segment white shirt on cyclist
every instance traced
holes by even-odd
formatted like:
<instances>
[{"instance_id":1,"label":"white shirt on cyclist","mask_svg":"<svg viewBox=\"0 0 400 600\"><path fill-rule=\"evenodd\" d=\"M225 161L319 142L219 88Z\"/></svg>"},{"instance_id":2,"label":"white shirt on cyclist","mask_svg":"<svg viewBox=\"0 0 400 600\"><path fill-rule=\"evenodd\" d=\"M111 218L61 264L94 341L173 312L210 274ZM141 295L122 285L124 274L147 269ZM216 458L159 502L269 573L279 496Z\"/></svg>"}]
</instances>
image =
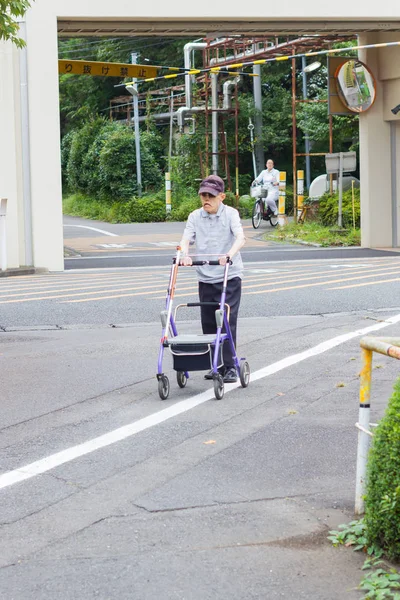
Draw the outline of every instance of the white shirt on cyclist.
<instances>
[{"instance_id":1,"label":"white shirt on cyclist","mask_svg":"<svg viewBox=\"0 0 400 600\"><path fill-rule=\"evenodd\" d=\"M254 181L258 184L266 185L271 183L276 184L277 182L278 186L275 187L279 190L279 188L280 174L278 170L274 168L270 169L272 170L267 169L263 170Z\"/></svg>"}]
</instances>

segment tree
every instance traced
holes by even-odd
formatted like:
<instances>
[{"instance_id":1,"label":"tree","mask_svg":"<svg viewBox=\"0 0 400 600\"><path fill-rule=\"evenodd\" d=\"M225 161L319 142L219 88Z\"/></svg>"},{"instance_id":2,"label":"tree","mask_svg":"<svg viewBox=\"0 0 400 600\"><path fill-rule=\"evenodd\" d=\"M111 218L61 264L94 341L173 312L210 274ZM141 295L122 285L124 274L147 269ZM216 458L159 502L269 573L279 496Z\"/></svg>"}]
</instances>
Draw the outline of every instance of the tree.
<instances>
[{"instance_id":1,"label":"tree","mask_svg":"<svg viewBox=\"0 0 400 600\"><path fill-rule=\"evenodd\" d=\"M25 46L25 41L18 37L19 25L17 21L18 17L23 17L30 5L30 0L0 0L0 40L9 40L18 47L21 48Z\"/></svg>"}]
</instances>

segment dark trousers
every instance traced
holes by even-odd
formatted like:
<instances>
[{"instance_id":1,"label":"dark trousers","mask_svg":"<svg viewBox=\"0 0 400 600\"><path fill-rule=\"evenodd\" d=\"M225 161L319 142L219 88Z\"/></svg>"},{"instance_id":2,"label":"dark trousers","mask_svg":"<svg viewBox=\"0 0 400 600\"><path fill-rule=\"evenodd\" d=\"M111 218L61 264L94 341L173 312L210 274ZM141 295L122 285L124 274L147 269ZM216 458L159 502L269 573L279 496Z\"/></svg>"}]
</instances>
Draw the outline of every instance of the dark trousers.
<instances>
[{"instance_id":1,"label":"dark trousers","mask_svg":"<svg viewBox=\"0 0 400 600\"><path fill-rule=\"evenodd\" d=\"M229 322L235 347L236 347L237 320L241 297L241 278L236 277L228 281L227 285L226 302L230 307L230 315ZM213 283L209 283L199 282L199 296L200 302L220 302L221 298L223 282ZM201 306L201 319L203 334L209 334L216 333L216 328L215 311L219 306ZM223 351L224 367L229 368L234 366L233 357L229 343L225 341ZM225 332L225 327L222 331Z\"/></svg>"}]
</instances>

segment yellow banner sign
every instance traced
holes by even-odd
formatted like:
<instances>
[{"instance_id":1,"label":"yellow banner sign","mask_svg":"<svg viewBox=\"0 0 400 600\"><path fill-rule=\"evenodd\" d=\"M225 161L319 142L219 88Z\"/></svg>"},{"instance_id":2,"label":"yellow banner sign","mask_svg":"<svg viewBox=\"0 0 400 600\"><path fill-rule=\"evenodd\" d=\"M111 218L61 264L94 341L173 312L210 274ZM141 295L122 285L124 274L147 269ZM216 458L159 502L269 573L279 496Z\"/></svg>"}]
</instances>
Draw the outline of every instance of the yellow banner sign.
<instances>
[{"instance_id":1,"label":"yellow banner sign","mask_svg":"<svg viewBox=\"0 0 400 600\"><path fill-rule=\"evenodd\" d=\"M157 67L144 65L136 65L120 63L107 63L90 61L76 60L59 60L59 74L76 74L81 75L104 76L124 78L148 78L155 77L158 71Z\"/></svg>"}]
</instances>

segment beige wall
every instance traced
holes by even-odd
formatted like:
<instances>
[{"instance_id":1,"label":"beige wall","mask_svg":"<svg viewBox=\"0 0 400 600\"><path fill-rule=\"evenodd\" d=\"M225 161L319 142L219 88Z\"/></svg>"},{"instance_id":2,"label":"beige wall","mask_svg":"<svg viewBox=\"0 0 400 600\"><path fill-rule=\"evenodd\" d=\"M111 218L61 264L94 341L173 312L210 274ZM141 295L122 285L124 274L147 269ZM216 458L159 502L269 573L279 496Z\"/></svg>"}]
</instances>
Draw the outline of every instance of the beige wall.
<instances>
[{"instance_id":1,"label":"beige wall","mask_svg":"<svg viewBox=\"0 0 400 600\"><path fill-rule=\"evenodd\" d=\"M392 247L392 195L391 182L390 121L400 121L400 115L394 116L390 109L400 103L400 46L398 47L363 50L359 52L360 59L368 65L375 76L377 84L377 93L376 100L372 108L365 113L360 115L360 161L362 245L369 247ZM393 41L397 41L400 37L393 33L360 35L360 45ZM397 188L397 202L399 202L400 189ZM397 128L397 138L399 138L400 132Z\"/></svg>"},{"instance_id":2,"label":"beige wall","mask_svg":"<svg viewBox=\"0 0 400 600\"><path fill-rule=\"evenodd\" d=\"M224 21L238 21L263 20L271 24L271 10L264 0L255 0L250 8L240 0L204 0L199 14L199 4L179 1L167 5L158 0L152 3L134 3L130 0L37 0L28 12L27 18L30 156L33 246L33 258L35 266L58 270L63 269L59 115L56 18L102 19L152 19L163 21L170 19ZM389 125L384 121L394 118L389 109L398 103L400 58L400 48L366 51L362 57L378 76L378 98L373 108L361 118L361 152L363 245L378 246L391 244ZM2 43L0 48L0 195L9 197L10 207L8 225L10 267L24 263L24 220L22 199L18 77L10 45ZM301 4L292 0L274 6L273 20L320 20L319 29L331 20L340 20L344 14L347 20L368 19L372 22L385 20L398 19L398 0L387 0L383 3L367 0L350 3L346 0L328 3L317 0L306 0ZM376 34L361 37L361 41L385 41L390 38L400 39L400 34ZM379 180L375 173L379 156Z\"/></svg>"},{"instance_id":3,"label":"beige wall","mask_svg":"<svg viewBox=\"0 0 400 600\"><path fill-rule=\"evenodd\" d=\"M15 85L16 77L16 63L15 58L16 54L11 44L0 41L0 72L1 76L0 89L0 197L8 198L7 213L7 254L9 267L18 267L21 263L20 249L22 240L20 236L19 222L20 180L21 182L20 163L18 152L18 131L17 127L19 115L18 108L18 89Z\"/></svg>"}]
</instances>

